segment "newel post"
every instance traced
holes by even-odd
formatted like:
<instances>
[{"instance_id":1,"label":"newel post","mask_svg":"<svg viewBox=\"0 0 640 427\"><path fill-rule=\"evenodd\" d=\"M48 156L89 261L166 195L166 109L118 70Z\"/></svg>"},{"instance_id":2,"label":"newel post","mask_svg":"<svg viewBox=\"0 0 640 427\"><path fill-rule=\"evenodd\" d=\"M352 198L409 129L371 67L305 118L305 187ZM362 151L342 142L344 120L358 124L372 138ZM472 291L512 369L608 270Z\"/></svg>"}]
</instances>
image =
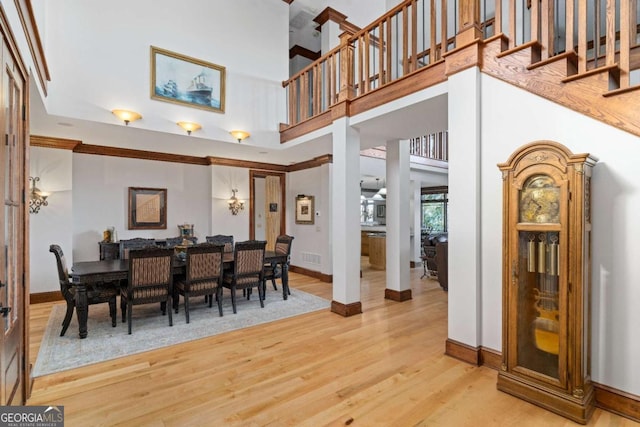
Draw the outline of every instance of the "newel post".
<instances>
[{"instance_id":1,"label":"newel post","mask_svg":"<svg viewBox=\"0 0 640 427\"><path fill-rule=\"evenodd\" d=\"M350 100L354 97L354 77L353 73L354 47L349 41L351 34L348 32L343 32L340 36L340 41L339 70L340 74L338 102Z\"/></svg>"},{"instance_id":2,"label":"newel post","mask_svg":"<svg viewBox=\"0 0 640 427\"><path fill-rule=\"evenodd\" d=\"M471 43L475 40L481 38L482 34L480 22L480 0L459 0L459 17L460 27L456 36L456 47L462 47Z\"/></svg>"}]
</instances>

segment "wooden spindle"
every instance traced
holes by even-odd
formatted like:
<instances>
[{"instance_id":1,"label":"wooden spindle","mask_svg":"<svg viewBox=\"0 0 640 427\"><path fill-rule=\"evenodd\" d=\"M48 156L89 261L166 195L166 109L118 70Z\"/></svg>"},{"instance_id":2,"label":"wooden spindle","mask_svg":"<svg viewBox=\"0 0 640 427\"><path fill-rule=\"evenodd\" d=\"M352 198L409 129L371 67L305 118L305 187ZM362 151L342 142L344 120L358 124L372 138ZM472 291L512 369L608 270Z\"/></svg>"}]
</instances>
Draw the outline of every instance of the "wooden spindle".
<instances>
[{"instance_id":1,"label":"wooden spindle","mask_svg":"<svg viewBox=\"0 0 640 427\"><path fill-rule=\"evenodd\" d=\"M509 49L515 48L516 46L517 31L516 22L516 16L517 12L516 5L516 0L510 0L509 3L508 20L509 18L509 41L508 45Z\"/></svg>"},{"instance_id":2,"label":"wooden spindle","mask_svg":"<svg viewBox=\"0 0 640 427\"><path fill-rule=\"evenodd\" d=\"M402 43L402 61L403 67L402 74L403 76L407 74L409 70L408 63L408 16L407 5L402 8L402 18L403 23L402 28L402 34L403 38Z\"/></svg>"},{"instance_id":3,"label":"wooden spindle","mask_svg":"<svg viewBox=\"0 0 640 427\"><path fill-rule=\"evenodd\" d=\"M386 76L385 83L392 81L392 45L393 47L392 38L392 20L390 15L386 21L386 30L387 34L386 41Z\"/></svg>"},{"instance_id":4,"label":"wooden spindle","mask_svg":"<svg viewBox=\"0 0 640 427\"><path fill-rule=\"evenodd\" d=\"M542 60L547 59L555 54L554 41L554 16L553 1L547 0L541 0L540 11L541 28L540 33L542 47L541 58Z\"/></svg>"},{"instance_id":5,"label":"wooden spindle","mask_svg":"<svg viewBox=\"0 0 640 427\"><path fill-rule=\"evenodd\" d=\"M438 55L438 59L443 58L444 54L448 51L448 31L447 20L447 0L441 0L441 41L440 54ZM500 4L500 1L496 2ZM496 4L496 8L498 7Z\"/></svg>"},{"instance_id":6,"label":"wooden spindle","mask_svg":"<svg viewBox=\"0 0 640 427\"><path fill-rule=\"evenodd\" d=\"M578 58L578 73L584 73L587 69L587 57L586 59L587 51L587 0L578 0L578 50L577 54Z\"/></svg>"},{"instance_id":7,"label":"wooden spindle","mask_svg":"<svg viewBox=\"0 0 640 427\"><path fill-rule=\"evenodd\" d=\"M615 0L606 0L605 21L605 32L606 30L605 46L606 64L607 66L615 64L615 46L616 36L615 13ZM621 4L630 1L628 0L621 0Z\"/></svg>"},{"instance_id":8,"label":"wooden spindle","mask_svg":"<svg viewBox=\"0 0 640 427\"><path fill-rule=\"evenodd\" d=\"M371 80L370 63L370 51L371 47L370 32L366 31L364 34L364 55L363 55L365 63L364 64L364 84L363 89L361 93L366 93L370 91Z\"/></svg>"},{"instance_id":9,"label":"wooden spindle","mask_svg":"<svg viewBox=\"0 0 640 427\"><path fill-rule=\"evenodd\" d=\"M637 8L635 0L621 0L620 5L620 43L619 66L620 70L619 83L619 87L622 89L629 87L630 83L630 43L633 36L633 40L635 43L635 34L637 30L637 27L635 23L636 19ZM633 27L633 33L631 30Z\"/></svg>"},{"instance_id":10,"label":"wooden spindle","mask_svg":"<svg viewBox=\"0 0 640 427\"><path fill-rule=\"evenodd\" d=\"M384 79L384 36L383 38L384 30L384 21L381 21L378 26L378 64L379 68L378 77L378 88L385 84Z\"/></svg>"},{"instance_id":11,"label":"wooden spindle","mask_svg":"<svg viewBox=\"0 0 640 427\"><path fill-rule=\"evenodd\" d=\"M566 26L565 37L566 43L565 48L565 52L575 51L574 30L574 19L575 15L574 0L566 1L565 12L566 17L565 22L565 28Z\"/></svg>"},{"instance_id":12,"label":"wooden spindle","mask_svg":"<svg viewBox=\"0 0 640 427\"><path fill-rule=\"evenodd\" d=\"M410 71L415 71L417 68L417 41L418 37L417 22L418 9L417 4L417 0L413 0L411 4L411 55L409 64L410 68ZM424 0L422 0L424 5Z\"/></svg>"},{"instance_id":13,"label":"wooden spindle","mask_svg":"<svg viewBox=\"0 0 640 427\"><path fill-rule=\"evenodd\" d=\"M437 59L436 56L437 43L436 40L436 29L437 23L436 8L436 4L435 0L431 0L430 3L430 41L431 41L430 45L429 64L435 63Z\"/></svg>"}]
</instances>

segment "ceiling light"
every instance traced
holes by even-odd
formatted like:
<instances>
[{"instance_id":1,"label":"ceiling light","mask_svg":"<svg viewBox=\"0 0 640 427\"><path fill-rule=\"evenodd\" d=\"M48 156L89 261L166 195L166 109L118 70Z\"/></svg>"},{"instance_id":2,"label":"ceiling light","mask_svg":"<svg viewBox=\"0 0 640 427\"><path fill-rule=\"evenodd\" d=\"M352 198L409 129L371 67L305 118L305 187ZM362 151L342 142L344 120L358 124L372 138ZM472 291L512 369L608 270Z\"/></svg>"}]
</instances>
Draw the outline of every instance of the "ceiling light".
<instances>
[{"instance_id":1,"label":"ceiling light","mask_svg":"<svg viewBox=\"0 0 640 427\"><path fill-rule=\"evenodd\" d=\"M195 130L201 129L201 125L197 123L193 122L182 121L176 123L186 131L188 135L191 135L192 131L197 131Z\"/></svg>"},{"instance_id":2,"label":"ceiling light","mask_svg":"<svg viewBox=\"0 0 640 427\"><path fill-rule=\"evenodd\" d=\"M130 122L143 118L142 117L139 113L132 111L119 109L115 109L111 111L115 115L120 119L124 121L127 126Z\"/></svg>"},{"instance_id":3,"label":"ceiling light","mask_svg":"<svg viewBox=\"0 0 640 427\"><path fill-rule=\"evenodd\" d=\"M233 130L229 132L233 137L237 139L239 143L244 139L250 136L250 135L248 132L240 130Z\"/></svg>"}]
</instances>

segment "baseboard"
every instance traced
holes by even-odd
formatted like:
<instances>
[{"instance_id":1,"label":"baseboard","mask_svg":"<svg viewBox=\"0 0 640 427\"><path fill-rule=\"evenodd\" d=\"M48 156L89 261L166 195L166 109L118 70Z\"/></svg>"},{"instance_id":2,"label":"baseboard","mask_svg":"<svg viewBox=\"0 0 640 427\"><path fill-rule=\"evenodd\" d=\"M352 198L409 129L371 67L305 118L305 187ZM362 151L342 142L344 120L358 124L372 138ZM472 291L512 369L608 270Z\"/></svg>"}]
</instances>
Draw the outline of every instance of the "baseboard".
<instances>
[{"instance_id":1,"label":"baseboard","mask_svg":"<svg viewBox=\"0 0 640 427\"><path fill-rule=\"evenodd\" d=\"M619 415L630 419L636 422L640 422L640 397L614 388L596 383L592 383L595 391L595 405L599 408ZM495 370L499 370L502 363L502 353L485 347L473 347L447 338L445 354L465 362L480 366L486 366Z\"/></svg>"},{"instance_id":2,"label":"baseboard","mask_svg":"<svg viewBox=\"0 0 640 427\"><path fill-rule=\"evenodd\" d=\"M399 302L407 301L412 299L412 293L411 289L408 289L401 291L386 288L385 291L385 299L387 299Z\"/></svg>"},{"instance_id":3,"label":"baseboard","mask_svg":"<svg viewBox=\"0 0 640 427\"><path fill-rule=\"evenodd\" d=\"M468 363L478 366L480 365L480 352L479 348L470 346L447 338L445 348L445 354L449 356Z\"/></svg>"},{"instance_id":4,"label":"baseboard","mask_svg":"<svg viewBox=\"0 0 640 427\"><path fill-rule=\"evenodd\" d=\"M332 283L332 275L324 274L320 272L293 265L289 265L289 271L315 278L323 282Z\"/></svg>"},{"instance_id":5,"label":"baseboard","mask_svg":"<svg viewBox=\"0 0 640 427\"><path fill-rule=\"evenodd\" d=\"M630 419L636 422L640 422L640 396L638 396L615 389L611 387L592 382L595 392L595 403L597 407Z\"/></svg>"},{"instance_id":6,"label":"baseboard","mask_svg":"<svg viewBox=\"0 0 640 427\"><path fill-rule=\"evenodd\" d=\"M348 304L344 304L336 301L331 301L331 311L344 317L349 317L358 314L362 314L362 307L361 302L357 302Z\"/></svg>"},{"instance_id":7,"label":"baseboard","mask_svg":"<svg viewBox=\"0 0 640 427\"><path fill-rule=\"evenodd\" d=\"M47 302L63 301L64 300L60 291L55 291L51 292L34 293L30 294L30 304L46 303Z\"/></svg>"}]
</instances>

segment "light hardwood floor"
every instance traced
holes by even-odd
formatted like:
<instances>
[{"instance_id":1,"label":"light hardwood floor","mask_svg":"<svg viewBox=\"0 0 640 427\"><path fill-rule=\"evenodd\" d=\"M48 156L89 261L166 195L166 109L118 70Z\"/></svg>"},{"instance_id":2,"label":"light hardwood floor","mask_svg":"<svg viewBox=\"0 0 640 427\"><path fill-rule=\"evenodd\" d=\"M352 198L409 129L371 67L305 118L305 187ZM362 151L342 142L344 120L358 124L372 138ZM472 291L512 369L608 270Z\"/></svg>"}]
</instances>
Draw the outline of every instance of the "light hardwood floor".
<instances>
[{"instance_id":1,"label":"light hardwood floor","mask_svg":"<svg viewBox=\"0 0 640 427\"><path fill-rule=\"evenodd\" d=\"M364 262L361 285L363 314L345 318L325 310L124 358L37 378L28 405L64 405L66 426L339 426L573 426L577 424L533 405L496 390L497 371L484 367L476 367L443 355L447 333L447 296L434 280L420 279L422 267L411 270L412 300L400 303L384 299L385 272L369 270ZM33 364L52 303L32 305L30 351ZM328 299L332 297L331 285L302 275L291 273L292 293L299 289ZM597 408L589 426L636 426L640 424Z\"/></svg>"}]
</instances>

